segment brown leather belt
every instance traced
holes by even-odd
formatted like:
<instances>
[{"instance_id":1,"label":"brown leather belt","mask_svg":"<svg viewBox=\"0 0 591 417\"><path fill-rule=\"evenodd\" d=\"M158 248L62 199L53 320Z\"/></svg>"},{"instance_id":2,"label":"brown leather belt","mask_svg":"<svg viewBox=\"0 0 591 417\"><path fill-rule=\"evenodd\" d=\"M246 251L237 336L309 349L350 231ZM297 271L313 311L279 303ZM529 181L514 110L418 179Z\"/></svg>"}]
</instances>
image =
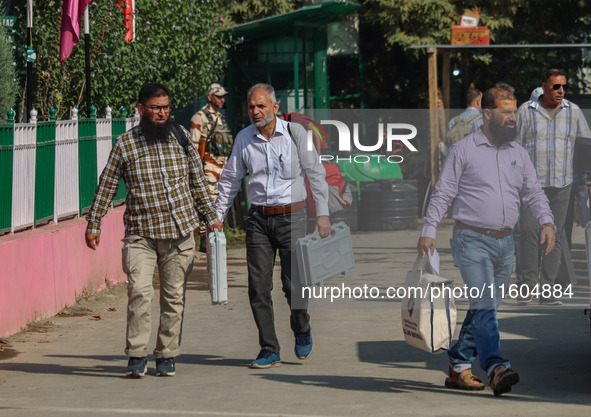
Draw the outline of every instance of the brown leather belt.
<instances>
[{"instance_id":1,"label":"brown leather belt","mask_svg":"<svg viewBox=\"0 0 591 417\"><path fill-rule=\"evenodd\" d=\"M301 210L307 206L305 200L300 202L289 205L281 206L262 206L250 205L254 208L259 212L264 215L274 215L287 214Z\"/></svg>"},{"instance_id":2,"label":"brown leather belt","mask_svg":"<svg viewBox=\"0 0 591 417\"><path fill-rule=\"evenodd\" d=\"M464 223L460 221L456 221L456 225L460 227L468 229L484 235L492 237L498 239L503 238L508 236L514 232L515 228L512 229L508 228L501 230L496 230L483 228L469 225Z\"/></svg>"}]
</instances>

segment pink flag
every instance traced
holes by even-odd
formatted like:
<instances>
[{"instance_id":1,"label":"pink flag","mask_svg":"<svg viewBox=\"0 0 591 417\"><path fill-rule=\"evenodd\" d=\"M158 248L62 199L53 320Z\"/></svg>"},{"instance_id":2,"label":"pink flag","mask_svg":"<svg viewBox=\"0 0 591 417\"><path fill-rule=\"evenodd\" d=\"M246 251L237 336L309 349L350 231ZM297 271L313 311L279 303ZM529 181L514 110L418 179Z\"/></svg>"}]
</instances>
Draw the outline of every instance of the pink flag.
<instances>
[{"instance_id":1,"label":"pink flag","mask_svg":"<svg viewBox=\"0 0 591 417\"><path fill-rule=\"evenodd\" d=\"M60 63L70 56L75 45L78 44L80 35L81 19L85 9L91 0L64 0L63 4L61 33L60 52Z\"/></svg>"}]
</instances>

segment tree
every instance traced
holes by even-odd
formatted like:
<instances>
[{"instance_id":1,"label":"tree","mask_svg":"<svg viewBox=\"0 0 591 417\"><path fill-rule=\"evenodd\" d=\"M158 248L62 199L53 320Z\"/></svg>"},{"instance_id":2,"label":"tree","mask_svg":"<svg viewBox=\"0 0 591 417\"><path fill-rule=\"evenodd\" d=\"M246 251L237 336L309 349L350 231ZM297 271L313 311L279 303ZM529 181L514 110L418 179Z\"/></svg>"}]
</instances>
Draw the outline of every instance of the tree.
<instances>
[{"instance_id":1,"label":"tree","mask_svg":"<svg viewBox=\"0 0 591 417\"><path fill-rule=\"evenodd\" d=\"M137 92L145 82L156 81L166 83L171 91L171 105L177 109L188 105L222 74L225 64L225 51L233 44L232 40L217 32L224 20L219 14L220 0L183 1L179 0L136 0L136 40L129 44L124 41L124 16L116 1L93 2L89 5L91 46L91 66L92 102L100 111L108 105L116 110L121 106L133 109L137 100ZM36 80L35 84L36 94L35 104L41 117L47 118L50 107L55 107L59 119L68 113L70 106L78 106L85 115L84 36L66 61L58 65L61 24L61 3L53 0L36 0L35 5L33 43L37 58L35 65ZM18 31L17 45L26 45L25 10L23 1L14 7L20 15L21 26Z\"/></svg>"},{"instance_id":2,"label":"tree","mask_svg":"<svg viewBox=\"0 0 591 417\"><path fill-rule=\"evenodd\" d=\"M237 1L233 0L224 0L225 17L227 17L226 24L230 25L243 23L291 11L300 6L303 1L293 0L241 0Z\"/></svg>"},{"instance_id":3,"label":"tree","mask_svg":"<svg viewBox=\"0 0 591 417\"><path fill-rule=\"evenodd\" d=\"M489 27L491 34L491 43L502 44L583 43L588 42L591 34L591 17L589 0L481 0L477 1L461 0L365 0L361 23L361 45L366 64L366 83L370 92L375 91L376 95L370 97L370 107L424 107L427 89L425 50L411 49L411 45L440 44L450 44L452 24L459 24L461 15L478 5L480 9L480 24ZM473 84L482 89L488 88L497 81L508 81L515 86L518 95L527 96L540 82L540 75L547 66L564 67L569 73L569 83L585 89L585 80L579 74L584 64L581 51L574 49L492 49L485 52L475 50L451 55L462 69L461 79L455 79L456 87L462 82L462 88L456 88L463 96L465 85Z\"/></svg>"},{"instance_id":4,"label":"tree","mask_svg":"<svg viewBox=\"0 0 591 417\"><path fill-rule=\"evenodd\" d=\"M14 107L16 99L15 66L14 68L14 55L12 46L12 42L8 38L8 31L4 26L0 26L0 91L2 91L2 95L0 95L0 122L6 122L8 109L9 110Z\"/></svg>"}]
</instances>

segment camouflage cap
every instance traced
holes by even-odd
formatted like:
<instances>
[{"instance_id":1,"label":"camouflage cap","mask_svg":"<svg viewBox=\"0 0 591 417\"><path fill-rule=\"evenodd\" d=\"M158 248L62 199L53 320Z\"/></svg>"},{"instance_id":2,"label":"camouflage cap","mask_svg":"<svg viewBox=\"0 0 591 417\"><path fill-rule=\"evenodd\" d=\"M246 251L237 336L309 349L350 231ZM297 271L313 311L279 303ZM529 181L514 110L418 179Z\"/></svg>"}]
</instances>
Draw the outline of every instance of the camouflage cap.
<instances>
[{"instance_id":1,"label":"camouflage cap","mask_svg":"<svg viewBox=\"0 0 591 417\"><path fill-rule=\"evenodd\" d=\"M230 94L218 83L213 83L209 88L207 93L208 95L225 96L223 95Z\"/></svg>"}]
</instances>

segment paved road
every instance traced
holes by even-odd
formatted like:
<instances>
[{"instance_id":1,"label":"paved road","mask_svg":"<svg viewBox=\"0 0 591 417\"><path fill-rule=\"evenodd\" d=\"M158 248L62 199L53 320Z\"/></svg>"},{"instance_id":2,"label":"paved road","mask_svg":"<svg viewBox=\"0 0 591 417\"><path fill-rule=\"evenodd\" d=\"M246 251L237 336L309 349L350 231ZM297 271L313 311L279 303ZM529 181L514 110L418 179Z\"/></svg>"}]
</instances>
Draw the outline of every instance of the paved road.
<instances>
[{"instance_id":1,"label":"paved road","mask_svg":"<svg viewBox=\"0 0 591 417\"><path fill-rule=\"evenodd\" d=\"M123 378L126 361L123 355L125 320L125 289L120 286L82 302L68 311L72 314L54 317L10 338L0 354L0 416L82 416L95 417L124 415L205 416L452 416L552 416L556 415L587 416L591 413L591 338L583 310L588 305L589 295L582 229L576 228L573 254L579 282L574 288L575 296L558 307L533 305L526 307L507 302L502 305L499 318L502 335L502 350L522 377L512 393L496 398L490 389L471 393L445 389L443 385L447 364L445 355L431 355L410 347L403 341L400 323L400 302L386 299L313 300L311 310L315 352L305 361L298 361L293 354L293 337L290 333L286 304L277 284L275 296L276 322L281 343L283 366L266 370L251 370L246 367L258 352L256 331L247 302L244 250L229 251L229 304L211 307L205 281L203 260L199 260L188 288L182 355L177 362L177 377L159 378L154 376L154 361L150 361L149 375L139 381ZM331 279L325 285L374 286L383 289L401 284L414 259L418 231L356 234L353 238L357 266L347 277ZM439 232L442 260L442 274L461 283L458 271L452 265L448 242L452 228L444 226ZM459 324L464 317L467 302L458 299ZM484 373L476 368L476 374L483 377Z\"/></svg>"}]
</instances>

